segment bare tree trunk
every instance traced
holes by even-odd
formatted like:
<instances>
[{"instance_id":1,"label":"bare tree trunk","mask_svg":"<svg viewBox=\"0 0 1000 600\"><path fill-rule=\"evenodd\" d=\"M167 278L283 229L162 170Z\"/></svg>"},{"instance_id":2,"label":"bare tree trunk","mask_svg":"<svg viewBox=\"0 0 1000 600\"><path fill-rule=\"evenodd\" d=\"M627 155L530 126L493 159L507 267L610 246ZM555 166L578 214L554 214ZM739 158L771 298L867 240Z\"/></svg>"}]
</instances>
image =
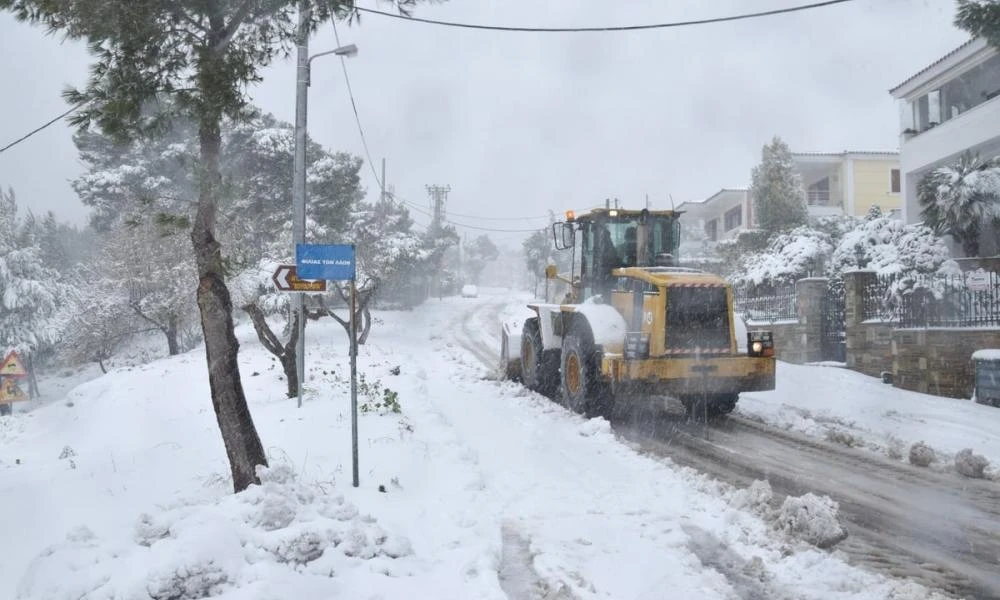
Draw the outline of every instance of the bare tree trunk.
<instances>
[{"instance_id":1,"label":"bare tree trunk","mask_svg":"<svg viewBox=\"0 0 1000 600\"><path fill-rule=\"evenodd\" d=\"M287 394L289 398L297 396L299 386L296 362L296 347L298 339L298 314L294 315L291 325L290 339L283 345L268 324L263 312L256 303L252 302L241 308L250 316L259 340L264 347L278 358L282 366L287 383Z\"/></svg>"},{"instance_id":2,"label":"bare tree trunk","mask_svg":"<svg viewBox=\"0 0 1000 600\"><path fill-rule=\"evenodd\" d=\"M191 232L199 279L197 297L205 346L212 401L232 472L234 490L238 492L259 481L255 470L258 465L267 465L266 455L253 422L241 382L237 358L239 345L234 332L231 296L225 283L220 245L214 236L217 206L217 196L220 184L219 159L221 148L220 122L222 113L203 106L199 127L199 137L201 158L197 209ZM200 76L202 89L211 89L211 69L206 69Z\"/></svg>"},{"instance_id":3,"label":"bare tree trunk","mask_svg":"<svg viewBox=\"0 0 1000 600\"><path fill-rule=\"evenodd\" d=\"M166 328L164 332L167 338L168 346L168 352L170 356L174 356L180 353L178 338L178 319L176 315L170 315Z\"/></svg>"}]
</instances>

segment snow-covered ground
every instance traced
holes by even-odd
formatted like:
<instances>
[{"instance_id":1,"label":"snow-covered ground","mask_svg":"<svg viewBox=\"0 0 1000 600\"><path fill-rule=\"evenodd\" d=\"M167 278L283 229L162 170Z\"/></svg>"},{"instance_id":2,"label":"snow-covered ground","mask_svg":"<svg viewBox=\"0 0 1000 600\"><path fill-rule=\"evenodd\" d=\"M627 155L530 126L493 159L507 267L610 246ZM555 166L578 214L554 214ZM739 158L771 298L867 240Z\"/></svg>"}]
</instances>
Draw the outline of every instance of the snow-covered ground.
<instances>
[{"instance_id":1,"label":"snow-covered ground","mask_svg":"<svg viewBox=\"0 0 1000 600\"><path fill-rule=\"evenodd\" d=\"M767 485L738 490L637 452L615 438L605 420L587 420L510 382L497 382L483 363L464 348L457 336L471 307L513 315L502 294L481 290L480 297L435 299L411 312L381 312L368 344L361 348L360 487L351 487L350 420L345 335L331 320L309 324L305 406L285 398L280 366L242 326L241 371L254 418L271 463L262 485L233 496L225 456L209 397L203 350L115 371L73 389L66 398L0 420L0 597L46 600L116 598L188 599L411 598L455 599L526 598L932 598L936 595L909 581L893 580L848 566L838 552L820 550L803 540L837 524L822 513L828 504L807 495L776 512L766 507ZM781 366L779 391L744 398L739 410L778 419L793 412L796 389L816 397L818 387L849 411L848 402L876 404L875 388L900 404L869 406L854 419L877 432L876 424L927 420L913 435L947 450L946 438L931 438L936 420L956 413L931 410L934 401L973 404L919 396L928 406L922 409L894 391L838 369ZM975 445L968 432L954 435L955 448Z\"/></svg>"},{"instance_id":2,"label":"snow-covered ground","mask_svg":"<svg viewBox=\"0 0 1000 600\"><path fill-rule=\"evenodd\" d=\"M736 413L791 430L851 446L869 449L907 462L912 445L922 442L934 450L935 459L929 467L945 470L954 469L954 456L965 448L987 458L991 464L985 473L992 478L1000 477L1000 409L965 400L946 398L902 390L870 377L842 368L831 366L802 366L779 362L774 392L742 393Z\"/></svg>"}]
</instances>

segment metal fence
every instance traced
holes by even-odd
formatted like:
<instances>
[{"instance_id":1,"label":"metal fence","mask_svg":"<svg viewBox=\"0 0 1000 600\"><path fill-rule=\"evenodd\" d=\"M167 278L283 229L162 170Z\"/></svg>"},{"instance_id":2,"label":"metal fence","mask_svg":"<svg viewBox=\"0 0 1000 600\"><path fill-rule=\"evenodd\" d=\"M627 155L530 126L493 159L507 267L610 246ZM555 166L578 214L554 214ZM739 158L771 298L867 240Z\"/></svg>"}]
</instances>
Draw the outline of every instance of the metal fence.
<instances>
[{"instance_id":1,"label":"metal fence","mask_svg":"<svg viewBox=\"0 0 1000 600\"><path fill-rule=\"evenodd\" d=\"M734 308L737 315L742 316L749 321L761 321L796 320L798 317L796 289L794 283L781 286L734 286Z\"/></svg>"},{"instance_id":2,"label":"metal fence","mask_svg":"<svg viewBox=\"0 0 1000 600\"><path fill-rule=\"evenodd\" d=\"M887 321L898 320L899 317L895 306L891 299L889 291L897 278L892 276L879 276L867 282L862 291L862 320L882 320Z\"/></svg>"},{"instance_id":3,"label":"metal fence","mask_svg":"<svg viewBox=\"0 0 1000 600\"><path fill-rule=\"evenodd\" d=\"M1000 274L994 272L976 271L953 276L938 276L930 275L895 277L880 277L866 285L863 291L863 319L879 319L897 322L903 327L1000 327Z\"/></svg>"}]
</instances>

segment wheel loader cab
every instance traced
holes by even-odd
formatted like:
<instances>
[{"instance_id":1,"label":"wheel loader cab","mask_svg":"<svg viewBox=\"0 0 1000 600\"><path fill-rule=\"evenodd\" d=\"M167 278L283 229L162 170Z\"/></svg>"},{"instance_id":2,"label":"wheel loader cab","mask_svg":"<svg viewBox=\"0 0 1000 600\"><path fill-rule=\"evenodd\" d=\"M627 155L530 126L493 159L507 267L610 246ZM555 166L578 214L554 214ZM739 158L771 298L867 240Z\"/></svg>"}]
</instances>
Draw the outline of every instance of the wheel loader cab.
<instances>
[{"instance_id":1,"label":"wheel loader cab","mask_svg":"<svg viewBox=\"0 0 1000 600\"><path fill-rule=\"evenodd\" d=\"M612 270L627 267L673 266L680 240L677 215L671 212L653 213L646 211L629 211L612 209L594 211L575 220L580 234L576 239L574 251L580 254L580 290L579 301L584 301L591 297L600 296L602 302L609 303L611 290L615 287L617 278Z\"/></svg>"}]
</instances>

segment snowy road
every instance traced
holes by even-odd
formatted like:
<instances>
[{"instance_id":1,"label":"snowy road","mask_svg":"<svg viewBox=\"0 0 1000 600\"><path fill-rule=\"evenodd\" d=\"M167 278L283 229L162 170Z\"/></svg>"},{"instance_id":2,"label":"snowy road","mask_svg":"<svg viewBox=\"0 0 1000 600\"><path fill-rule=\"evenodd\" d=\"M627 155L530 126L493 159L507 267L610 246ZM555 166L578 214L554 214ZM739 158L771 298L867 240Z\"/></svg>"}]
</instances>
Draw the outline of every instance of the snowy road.
<instances>
[{"instance_id":1,"label":"snowy road","mask_svg":"<svg viewBox=\"0 0 1000 600\"><path fill-rule=\"evenodd\" d=\"M807 492L827 495L839 502L851 536L836 548L848 554L852 562L886 574L911 579L961 598L1000 598L1000 490L994 482L965 479L953 474L919 469L865 452L793 434L734 416L725 423L707 428L687 422L681 412L642 410L613 424L616 434L648 453L665 457L742 488L757 479L768 480L775 492L775 501ZM497 322L508 304L497 301L480 303L456 314L452 330L457 341L492 371L497 364Z\"/></svg>"}]
</instances>

